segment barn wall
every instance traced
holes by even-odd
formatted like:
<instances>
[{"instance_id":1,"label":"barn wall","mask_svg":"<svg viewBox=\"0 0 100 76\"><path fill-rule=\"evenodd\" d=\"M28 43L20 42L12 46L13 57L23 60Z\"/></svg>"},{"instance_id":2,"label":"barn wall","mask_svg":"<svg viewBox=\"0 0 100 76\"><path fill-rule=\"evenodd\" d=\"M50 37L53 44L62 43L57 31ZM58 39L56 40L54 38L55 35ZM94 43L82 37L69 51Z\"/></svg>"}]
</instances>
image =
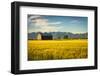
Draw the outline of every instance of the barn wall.
<instances>
[{"instance_id":1,"label":"barn wall","mask_svg":"<svg viewBox=\"0 0 100 76\"><path fill-rule=\"evenodd\" d=\"M42 36L42 40L52 40L54 38L51 36Z\"/></svg>"}]
</instances>

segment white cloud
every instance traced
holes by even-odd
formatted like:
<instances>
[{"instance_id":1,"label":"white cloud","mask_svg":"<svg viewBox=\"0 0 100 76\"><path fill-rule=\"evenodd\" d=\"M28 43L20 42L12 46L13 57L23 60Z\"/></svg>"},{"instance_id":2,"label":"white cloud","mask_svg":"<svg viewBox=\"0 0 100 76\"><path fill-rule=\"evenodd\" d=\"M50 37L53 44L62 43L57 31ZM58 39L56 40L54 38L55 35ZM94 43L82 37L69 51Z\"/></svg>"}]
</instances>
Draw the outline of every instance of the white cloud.
<instances>
[{"instance_id":1,"label":"white cloud","mask_svg":"<svg viewBox=\"0 0 100 76\"><path fill-rule=\"evenodd\" d=\"M36 26L48 26L48 21L49 20L40 18L38 19L32 20L33 24L34 22Z\"/></svg>"},{"instance_id":2,"label":"white cloud","mask_svg":"<svg viewBox=\"0 0 100 76\"><path fill-rule=\"evenodd\" d=\"M48 24L58 25L62 23L63 22L53 22L51 23Z\"/></svg>"},{"instance_id":3,"label":"white cloud","mask_svg":"<svg viewBox=\"0 0 100 76\"><path fill-rule=\"evenodd\" d=\"M32 20L33 19L35 19L40 17L42 16L36 15L35 16L31 16L28 18Z\"/></svg>"},{"instance_id":4,"label":"white cloud","mask_svg":"<svg viewBox=\"0 0 100 76\"><path fill-rule=\"evenodd\" d=\"M31 22L31 29L30 27L29 31L34 32L52 32L59 31L57 29L61 28L59 27L54 26L62 23L60 22L49 22L49 20L47 19L42 18L42 16L33 16L29 18L29 22ZM32 27L33 25L33 29Z\"/></svg>"},{"instance_id":5,"label":"white cloud","mask_svg":"<svg viewBox=\"0 0 100 76\"><path fill-rule=\"evenodd\" d=\"M70 21L70 23L75 24L75 23L79 23L81 22L77 20L74 20Z\"/></svg>"}]
</instances>

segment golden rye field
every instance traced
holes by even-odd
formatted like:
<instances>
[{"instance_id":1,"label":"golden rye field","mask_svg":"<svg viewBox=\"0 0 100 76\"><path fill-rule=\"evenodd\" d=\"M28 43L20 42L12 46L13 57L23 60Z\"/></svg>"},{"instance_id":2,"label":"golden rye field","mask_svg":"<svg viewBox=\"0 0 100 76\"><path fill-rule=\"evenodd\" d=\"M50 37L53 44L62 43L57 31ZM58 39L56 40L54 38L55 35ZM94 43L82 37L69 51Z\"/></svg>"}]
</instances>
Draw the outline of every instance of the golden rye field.
<instances>
[{"instance_id":1,"label":"golden rye field","mask_svg":"<svg viewBox=\"0 0 100 76\"><path fill-rule=\"evenodd\" d=\"M29 62L31 60L48 60L63 59L74 59L87 58L88 54L88 46L87 39L75 40L75 39L73 40L28 40L28 58Z\"/></svg>"}]
</instances>

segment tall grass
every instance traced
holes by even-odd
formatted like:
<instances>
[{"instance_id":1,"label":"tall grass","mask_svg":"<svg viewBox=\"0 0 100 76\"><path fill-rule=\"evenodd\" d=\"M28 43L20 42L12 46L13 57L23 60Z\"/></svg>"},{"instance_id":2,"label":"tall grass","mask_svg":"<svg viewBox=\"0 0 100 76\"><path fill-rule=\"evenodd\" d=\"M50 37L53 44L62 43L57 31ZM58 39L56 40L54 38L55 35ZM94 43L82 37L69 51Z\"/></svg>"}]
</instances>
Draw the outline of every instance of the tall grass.
<instances>
[{"instance_id":1,"label":"tall grass","mask_svg":"<svg viewBox=\"0 0 100 76\"><path fill-rule=\"evenodd\" d=\"M88 46L87 39L83 39L85 40L28 40L28 60L48 60L63 59L74 59L87 58L88 56Z\"/></svg>"}]
</instances>

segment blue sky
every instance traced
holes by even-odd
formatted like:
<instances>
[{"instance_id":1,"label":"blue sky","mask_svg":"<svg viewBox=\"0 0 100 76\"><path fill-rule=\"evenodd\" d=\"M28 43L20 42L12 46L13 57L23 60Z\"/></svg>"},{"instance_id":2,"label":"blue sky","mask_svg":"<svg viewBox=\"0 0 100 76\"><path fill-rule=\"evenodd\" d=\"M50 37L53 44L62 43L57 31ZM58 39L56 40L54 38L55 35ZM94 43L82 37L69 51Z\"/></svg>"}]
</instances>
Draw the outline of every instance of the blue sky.
<instances>
[{"instance_id":1,"label":"blue sky","mask_svg":"<svg viewBox=\"0 0 100 76\"><path fill-rule=\"evenodd\" d=\"M87 28L88 30L87 26L88 28L88 17L84 17L72 16L60 16L46 15L28 15L28 30L29 34L31 32L59 32L57 31L61 32L65 32L80 33L84 33L88 31Z\"/></svg>"}]
</instances>

